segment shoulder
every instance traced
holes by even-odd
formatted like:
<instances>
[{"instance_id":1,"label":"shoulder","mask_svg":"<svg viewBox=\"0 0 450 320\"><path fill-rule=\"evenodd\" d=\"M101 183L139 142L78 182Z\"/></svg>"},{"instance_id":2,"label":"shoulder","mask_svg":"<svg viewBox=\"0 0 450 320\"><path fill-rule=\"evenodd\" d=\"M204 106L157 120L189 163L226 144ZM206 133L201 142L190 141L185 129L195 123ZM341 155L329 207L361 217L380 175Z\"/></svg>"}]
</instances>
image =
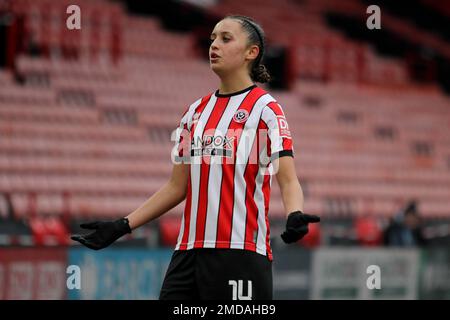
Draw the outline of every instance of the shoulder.
<instances>
[{"instance_id":1,"label":"shoulder","mask_svg":"<svg viewBox=\"0 0 450 320\"><path fill-rule=\"evenodd\" d=\"M213 97L214 92L212 92L207 95L200 98L191 103L184 111L181 117L181 123L187 124L191 121L199 107L203 104L208 102L211 98L212 95Z\"/></svg>"},{"instance_id":2,"label":"shoulder","mask_svg":"<svg viewBox=\"0 0 450 320\"><path fill-rule=\"evenodd\" d=\"M214 93L211 93L198 99L193 102L186 108L185 109L182 116L183 117L187 116L189 114L194 112L202 102L208 101Z\"/></svg>"},{"instance_id":3,"label":"shoulder","mask_svg":"<svg viewBox=\"0 0 450 320\"><path fill-rule=\"evenodd\" d=\"M259 87L258 87L254 89L260 97L259 99L260 104L263 109L262 111L266 113L266 109L272 110L278 114L278 113L282 112L282 108L281 106L271 93L270 93L264 89Z\"/></svg>"},{"instance_id":4,"label":"shoulder","mask_svg":"<svg viewBox=\"0 0 450 320\"><path fill-rule=\"evenodd\" d=\"M214 92L212 92L198 99L192 103L191 103L187 109L188 110L193 110L197 109L200 105L206 103L210 100L213 95L214 97Z\"/></svg>"},{"instance_id":5,"label":"shoulder","mask_svg":"<svg viewBox=\"0 0 450 320\"><path fill-rule=\"evenodd\" d=\"M271 108L272 105L277 103L276 99L268 92L262 88L258 87L256 87L251 91L251 95L252 93L254 99L252 99L254 104L254 108L256 112L257 112L262 116L264 112L265 114L267 108Z\"/></svg>"},{"instance_id":6,"label":"shoulder","mask_svg":"<svg viewBox=\"0 0 450 320\"><path fill-rule=\"evenodd\" d=\"M262 114L262 116L266 117L275 116L284 116L284 112L282 107L274 97L267 93L267 98L263 107Z\"/></svg>"}]
</instances>

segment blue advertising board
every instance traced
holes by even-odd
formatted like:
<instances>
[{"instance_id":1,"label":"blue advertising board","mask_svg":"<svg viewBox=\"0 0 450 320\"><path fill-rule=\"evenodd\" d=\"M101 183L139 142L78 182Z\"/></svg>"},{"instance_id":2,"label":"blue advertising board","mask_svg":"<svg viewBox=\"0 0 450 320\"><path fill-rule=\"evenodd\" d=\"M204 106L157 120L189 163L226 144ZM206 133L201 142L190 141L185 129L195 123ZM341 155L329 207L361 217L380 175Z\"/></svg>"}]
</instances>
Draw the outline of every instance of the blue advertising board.
<instances>
[{"instance_id":1,"label":"blue advertising board","mask_svg":"<svg viewBox=\"0 0 450 320\"><path fill-rule=\"evenodd\" d=\"M108 248L100 251L94 251L84 248L75 248L69 250L68 257L68 263L79 267L80 273L80 289L68 289L68 299L109 299L114 300L127 299L158 299L162 282L173 252L173 250L165 249L112 249Z\"/></svg>"}]
</instances>

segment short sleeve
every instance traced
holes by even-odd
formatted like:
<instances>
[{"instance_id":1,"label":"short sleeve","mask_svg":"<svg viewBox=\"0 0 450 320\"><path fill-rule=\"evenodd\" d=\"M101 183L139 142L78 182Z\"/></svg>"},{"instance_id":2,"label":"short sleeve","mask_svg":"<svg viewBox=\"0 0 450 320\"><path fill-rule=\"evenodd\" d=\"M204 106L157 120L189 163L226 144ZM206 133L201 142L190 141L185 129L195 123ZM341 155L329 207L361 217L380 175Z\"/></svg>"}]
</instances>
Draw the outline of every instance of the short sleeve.
<instances>
[{"instance_id":1,"label":"short sleeve","mask_svg":"<svg viewBox=\"0 0 450 320\"><path fill-rule=\"evenodd\" d=\"M261 117L262 121L266 124L268 132L268 142L267 140L268 147L267 154L272 161L277 158L284 156L290 156L294 157L294 151L292 137L289 128L289 126L282 108L277 102L271 102L265 106Z\"/></svg>"},{"instance_id":2,"label":"short sleeve","mask_svg":"<svg viewBox=\"0 0 450 320\"><path fill-rule=\"evenodd\" d=\"M184 163L188 163L190 159L190 142L189 117L189 107L183 115L180 121L178 126L174 132L172 136L172 140L175 144L172 150L172 161L177 164Z\"/></svg>"},{"instance_id":3,"label":"short sleeve","mask_svg":"<svg viewBox=\"0 0 450 320\"><path fill-rule=\"evenodd\" d=\"M191 127L199 118L200 114L197 110L201 103L206 98L201 98L203 99L199 99L189 106L182 116L178 126L176 130L172 132L171 141L174 141L175 143L171 153L173 163L190 163L191 157Z\"/></svg>"}]
</instances>

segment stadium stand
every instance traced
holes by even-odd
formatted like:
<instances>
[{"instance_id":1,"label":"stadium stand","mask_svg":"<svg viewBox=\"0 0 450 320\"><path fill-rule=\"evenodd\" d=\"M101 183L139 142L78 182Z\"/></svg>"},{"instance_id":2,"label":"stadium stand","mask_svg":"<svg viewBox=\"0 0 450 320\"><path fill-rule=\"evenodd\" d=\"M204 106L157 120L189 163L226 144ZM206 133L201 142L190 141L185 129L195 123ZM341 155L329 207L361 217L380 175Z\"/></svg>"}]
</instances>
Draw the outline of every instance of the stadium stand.
<instances>
[{"instance_id":1,"label":"stadium stand","mask_svg":"<svg viewBox=\"0 0 450 320\"><path fill-rule=\"evenodd\" d=\"M197 55L195 33L177 33L164 30L156 17L131 16L119 2L77 0L83 6L83 32L71 31L57 24L65 19L67 1L19 0L12 2L12 13L17 16L11 32L22 32L8 61L8 69L0 71L0 193L10 195L15 220L26 220L36 244L68 244L67 235L73 222L86 219L119 217L133 210L165 182L171 170L170 152L172 148L170 136L186 106L199 97L215 89L216 79L203 59ZM373 220L359 220L350 226L353 239L369 245L379 243L379 222L386 222L409 198L418 200L421 214L429 220L450 220L450 101L436 85L417 84L410 78L405 60L380 55L369 44L354 40L327 25L324 16L327 4L337 10L359 7L356 0L339 6L340 1L277 1L276 7L268 0L237 1L227 0L207 9L211 16L233 11L252 16L264 26L270 43L289 47L294 53L295 81L289 91L272 91L283 106L293 132L296 165L305 194L305 211L316 213L330 220L358 216L364 213L370 201ZM183 205L179 204L160 222L161 242L170 246L175 242ZM309 243L313 246L342 234L342 230L325 223L324 230L316 230ZM285 217L280 192L274 178L270 210L273 220ZM443 44L441 50L448 51L448 44ZM414 28L403 32L415 33Z\"/></svg>"}]
</instances>

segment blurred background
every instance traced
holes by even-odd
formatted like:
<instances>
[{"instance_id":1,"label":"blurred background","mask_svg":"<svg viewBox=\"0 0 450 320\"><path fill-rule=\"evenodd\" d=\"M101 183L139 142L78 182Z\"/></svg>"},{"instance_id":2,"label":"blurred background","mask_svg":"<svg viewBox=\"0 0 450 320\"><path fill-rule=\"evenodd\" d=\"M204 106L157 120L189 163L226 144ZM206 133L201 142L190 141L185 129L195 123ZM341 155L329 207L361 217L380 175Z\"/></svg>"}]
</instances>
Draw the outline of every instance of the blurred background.
<instances>
[{"instance_id":1,"label":"blurred background","mask_svg":"<svg viewBox=\"0 0 450 320\"><path fill-rule=\"evenodd\" d=\"M156 299L177 238L184 202L156 221L144 226L99 253L78 247L68 236L79 232L78 223L100 219L112 220L132 212L165 183L171 171L171 136L188 104L218 88L218 79L208 66L208 37L215 24L226 14L243 14L254 18L265 28L268 44L265 62L275 79L267 88L283 107L293 134L297 172L305 194L305 212L322 216L322 223L311 225L309 235L296 245L282 245L279 236L286 222L278 184L273 180L270 213L275 299L450 299L450 80L449 3L437 0L391 1L339 0L188 0L183 1L29 0L0 1L0 299ZM368 30L366 8L376 3L381 10L381 29ZM366 284L369 265L381 267L381 289L369 290ZM68 265L81 267L81 290L67 288ZM66 22L73 12L66 9L75 3L80 9L81 29L68 30Z\"/></svg>"}]
</instances>

